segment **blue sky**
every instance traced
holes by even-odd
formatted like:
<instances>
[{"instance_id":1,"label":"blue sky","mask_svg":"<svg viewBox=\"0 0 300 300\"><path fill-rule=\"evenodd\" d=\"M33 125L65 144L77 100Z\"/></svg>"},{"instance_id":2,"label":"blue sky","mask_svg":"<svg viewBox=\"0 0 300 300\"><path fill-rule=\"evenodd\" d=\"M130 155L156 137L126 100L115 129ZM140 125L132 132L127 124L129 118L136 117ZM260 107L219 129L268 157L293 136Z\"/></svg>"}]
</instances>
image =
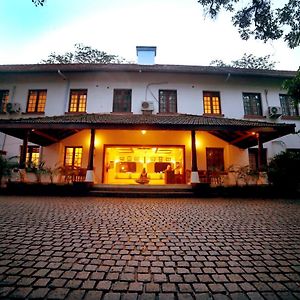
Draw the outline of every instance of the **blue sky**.
<instances>
[{"instance_id":1,"label":"blue sky","mask_svg":"<svg viewBox=\"0 0 300 300\"><path fill-rule=\"evenodd\" d=\"M202 8L195 0L54 0L47 0L45 7L35 7L30 0L0 0L0 34L1 38L0 57L0 64L16 64L37 63L48 56L50 52L62 53L72 50L75 43L82 43L107 52L121 56L131 61L136 61L135 46L140 45L146 45L157 46L157 52L156 63L169 64L208 65L212 59L221 59L228 62L242 57L243 53L253 54L259 56L271 54L279 69L297 70L300 64L300 47L293 50L289 49L283 41L276 41L265 43L251 39L247 42L240 39L236 29L231 24L229 15L223 12L215 22L204 16Z\"/></svg>"}]
</instances>

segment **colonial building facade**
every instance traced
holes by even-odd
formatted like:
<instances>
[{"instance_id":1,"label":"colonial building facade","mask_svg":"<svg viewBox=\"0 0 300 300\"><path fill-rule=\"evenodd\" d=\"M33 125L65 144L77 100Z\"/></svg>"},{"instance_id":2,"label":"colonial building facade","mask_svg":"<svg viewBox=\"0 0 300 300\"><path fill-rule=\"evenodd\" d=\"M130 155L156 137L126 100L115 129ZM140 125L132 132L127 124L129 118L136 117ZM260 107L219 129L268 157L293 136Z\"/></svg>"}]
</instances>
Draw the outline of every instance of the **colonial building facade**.
<instances>
[{"instance_id":1,"label":"colonial building facade","mask_svg":"<svg viewBox=\"0 0 300 300\"><path fill-rule=\"evenodd\" d=\"M1 148L7 157L18 156L23 171L29 163L36 164L43 161L47 167L72 170L55 177L57 181L85 180L97 184L140 184L139 178L143 169L147 171L148 184L176 184L200 182L203 174L224 173L232 166L243 166L248 165L253 169L262 170L270 158L282 151L300 151L300 136L294 133L300 129L299 109L281 88L283 80L294 76L295 72L287 71L242 69L199 66L140 64L87 64L49 65L45 64L31 65L0 65L0 90L1 112L0 118ZM142 47L141 52L150 50L146 47Z\"/></svg>"}]
</instances>

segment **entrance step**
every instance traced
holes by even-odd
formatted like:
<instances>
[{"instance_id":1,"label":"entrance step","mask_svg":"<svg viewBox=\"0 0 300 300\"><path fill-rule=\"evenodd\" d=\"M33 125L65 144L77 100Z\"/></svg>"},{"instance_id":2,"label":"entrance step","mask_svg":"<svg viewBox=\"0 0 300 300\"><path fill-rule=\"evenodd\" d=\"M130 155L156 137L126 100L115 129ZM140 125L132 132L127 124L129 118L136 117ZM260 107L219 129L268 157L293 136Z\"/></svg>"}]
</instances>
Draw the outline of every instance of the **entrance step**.
<instances>
[{"instance_id":1,"label":"entrance step","mask_svg":"<svg viewBox=\"0 0 300 300\"><path fill-rule=\"evenodd\" d=\"M89 192L89 196L110 197L121 197L136 198L140 197L145 198L174 198L193 197L194 193L190 185L95 185Z\"/></svg>"}]
</instances>

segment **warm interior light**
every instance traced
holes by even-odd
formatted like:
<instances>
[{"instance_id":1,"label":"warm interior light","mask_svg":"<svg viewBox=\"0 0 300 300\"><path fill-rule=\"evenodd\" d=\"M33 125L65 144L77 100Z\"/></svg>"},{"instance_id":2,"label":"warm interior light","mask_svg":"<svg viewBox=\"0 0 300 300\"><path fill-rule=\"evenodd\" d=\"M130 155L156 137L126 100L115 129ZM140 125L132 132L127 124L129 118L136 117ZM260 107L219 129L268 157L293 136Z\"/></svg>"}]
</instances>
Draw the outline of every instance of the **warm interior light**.
<instances>
[{"instance_id":1,"label":"warm interior light","mask_svg":"<svg viewBox=\"0 0 300 300\"><path fill-rule=\"evenodd\" d=\"M101 142L100 137L96 136L95 139L94 146L98 148L100 146Z\"/></svg>"},{"instance_id":2,"label":"warm interior light","mask_svg":"<svg viewBox=\"0 0 300 300\"><path fill-rule=\"evenodd\" d=\"M141 132L144 136L146 134L146 130L142 130Z\"/></svg>"}]
</instances>

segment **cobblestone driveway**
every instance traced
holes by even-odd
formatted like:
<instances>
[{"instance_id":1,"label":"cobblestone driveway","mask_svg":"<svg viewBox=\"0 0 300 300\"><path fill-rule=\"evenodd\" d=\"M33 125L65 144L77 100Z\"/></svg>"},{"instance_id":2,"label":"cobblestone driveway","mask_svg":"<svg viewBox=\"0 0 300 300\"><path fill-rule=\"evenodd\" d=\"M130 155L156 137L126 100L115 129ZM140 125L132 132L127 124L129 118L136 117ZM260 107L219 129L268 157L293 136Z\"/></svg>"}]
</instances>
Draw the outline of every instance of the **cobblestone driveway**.
<instances>
[{"instance_id":1,"label":"cobblestone driveway","mask_svg":"<svg viewBox=\"0 0 300 300\"><path fill-rule=\"evenodd\" d=\"M35 299L179 299L300 299L300 201L239 200L219 199L141 199L85 198L42 198L0 197L0 297L7 299L24 298Z\"/></svg>"}]
</instances>

